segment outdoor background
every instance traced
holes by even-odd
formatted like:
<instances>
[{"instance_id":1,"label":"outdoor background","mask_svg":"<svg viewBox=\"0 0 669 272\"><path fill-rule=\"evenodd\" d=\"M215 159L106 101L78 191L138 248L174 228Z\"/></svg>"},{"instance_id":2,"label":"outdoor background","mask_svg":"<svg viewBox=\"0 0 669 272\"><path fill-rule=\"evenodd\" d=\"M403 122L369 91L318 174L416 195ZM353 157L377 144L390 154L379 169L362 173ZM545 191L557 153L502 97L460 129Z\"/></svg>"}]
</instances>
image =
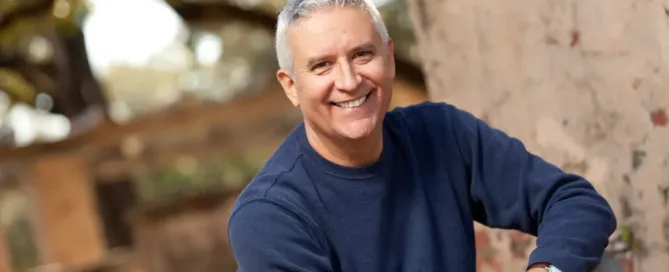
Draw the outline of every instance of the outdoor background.
<instances>
[{"instance_id":1,"label":"outdoor background","mask_svg":"<svg viewBox=\"0 0 669 272\"><path fill-rule=\"evenodd\" d=\"M274 78L277 67L273 44L275 17L285 0L0 0L0 272L45 271L234 271L235 263L228 246L226 225L231 204L244 185L254 176L285 136L302 120L298 109L292 107ZM612 262L602 271L665 271L669 264L669 125L669 1L494 0L376 0L396 46L397 72L391 108L432 100L453 103L525 142L528 149L570 172L584 175L611 202L620 223L605 257ZM534 239L513 231L493 230L476 225L477 271L507 272L524 270Z\"/></svg>"}]
</instances>

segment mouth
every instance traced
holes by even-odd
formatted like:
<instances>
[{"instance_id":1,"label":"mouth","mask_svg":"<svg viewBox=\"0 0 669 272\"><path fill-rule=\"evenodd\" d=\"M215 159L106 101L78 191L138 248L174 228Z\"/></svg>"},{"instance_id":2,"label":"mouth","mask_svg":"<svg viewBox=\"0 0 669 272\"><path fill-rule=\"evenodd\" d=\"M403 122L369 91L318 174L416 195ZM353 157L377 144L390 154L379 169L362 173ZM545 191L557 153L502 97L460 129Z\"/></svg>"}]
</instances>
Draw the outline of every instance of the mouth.
<instances>
[{"instance_id":1,"label":"mouth","mask_svg":"<svg viewBox=\"0 0 669 272\"><path fill-rule=\"evenodd\" d=\"M342 108L350 109L351 108L355 108L359 107L364 104L371 94L373 92L371 92L366 95L362 97L355 100L351 100L342 102L331 102L331 105L336 106Z\"/></svg>"}]
</instances>

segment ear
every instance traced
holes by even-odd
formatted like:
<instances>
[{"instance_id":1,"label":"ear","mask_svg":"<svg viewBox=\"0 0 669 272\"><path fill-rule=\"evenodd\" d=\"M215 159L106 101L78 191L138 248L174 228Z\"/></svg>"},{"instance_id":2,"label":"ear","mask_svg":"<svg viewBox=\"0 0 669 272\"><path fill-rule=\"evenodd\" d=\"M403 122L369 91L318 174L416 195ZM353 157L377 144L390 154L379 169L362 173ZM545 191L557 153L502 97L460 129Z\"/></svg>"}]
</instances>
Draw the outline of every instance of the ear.
<instances>
[{"instance_id":1,"label":"ear","mask_svg":"<svg viewBox=\"0 0 669 272\"><path fill-rule=\"evenodd\" d=\"M288 71L281 69L277 70L277 79L281 85L287 97L295 107L299 107L299 101L296 87L295 82Z\"/></svg>"},{"instance_id":2,"label":"ear","mask_svg":"<svg viewBox=\"0 0 669 272\"><path fill-rule=\"evenodd\" d=\"M394 43L392 39L389 39L386 46L387 50L388 61L388 65L390 65L390 73L391 73L390 77L394 80L396 73L395 65L394 48Z\"/></svg>"}]
</instances>

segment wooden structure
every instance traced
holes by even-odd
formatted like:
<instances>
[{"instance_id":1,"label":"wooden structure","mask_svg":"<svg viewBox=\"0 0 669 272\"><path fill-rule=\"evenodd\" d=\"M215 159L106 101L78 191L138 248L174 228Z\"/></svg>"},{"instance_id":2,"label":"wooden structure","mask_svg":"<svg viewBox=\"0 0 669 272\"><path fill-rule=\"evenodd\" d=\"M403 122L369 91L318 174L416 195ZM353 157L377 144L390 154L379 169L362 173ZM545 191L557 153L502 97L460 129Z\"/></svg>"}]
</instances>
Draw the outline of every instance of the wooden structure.
<instances>
[{"instance_id":1,"label":"wooden structure","mask_svg":"<svg viewBox=\"0 0 669 272\"><path fill-rule=\"evenodd\" d=\"M215 271L236 271L236 263L230 251L227 233L227 225L232 206L237 195L237 191L221 190L215 191L200 192L183 198L176 202L170 202L149 207L136 211L133 218L134 234L137 238L135 250L139 265L149 271L179 272L184 271L202 272Z\"/></svg>"}]
</instances>

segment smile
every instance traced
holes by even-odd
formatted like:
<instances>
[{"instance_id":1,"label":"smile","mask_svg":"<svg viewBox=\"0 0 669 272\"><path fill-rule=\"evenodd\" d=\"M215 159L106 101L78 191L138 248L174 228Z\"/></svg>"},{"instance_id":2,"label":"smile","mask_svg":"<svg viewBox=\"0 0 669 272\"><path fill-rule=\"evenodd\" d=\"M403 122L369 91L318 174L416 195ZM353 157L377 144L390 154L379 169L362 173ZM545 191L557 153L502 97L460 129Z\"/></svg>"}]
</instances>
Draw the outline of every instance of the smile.
<instances>
[{"instance_id":1,"label":"smile","mask_svg":"<svg viewBox=\"0 0 669 272\"><path fill-rule=\"evenodd\" d=\"M368 94L358 99L349 101L334 103L336 102L332 102L332 104L338 107L345 108L355 108L361 106L368 98L371 93L370 91L370 94Z\"/></svg>"}]
</instances>

